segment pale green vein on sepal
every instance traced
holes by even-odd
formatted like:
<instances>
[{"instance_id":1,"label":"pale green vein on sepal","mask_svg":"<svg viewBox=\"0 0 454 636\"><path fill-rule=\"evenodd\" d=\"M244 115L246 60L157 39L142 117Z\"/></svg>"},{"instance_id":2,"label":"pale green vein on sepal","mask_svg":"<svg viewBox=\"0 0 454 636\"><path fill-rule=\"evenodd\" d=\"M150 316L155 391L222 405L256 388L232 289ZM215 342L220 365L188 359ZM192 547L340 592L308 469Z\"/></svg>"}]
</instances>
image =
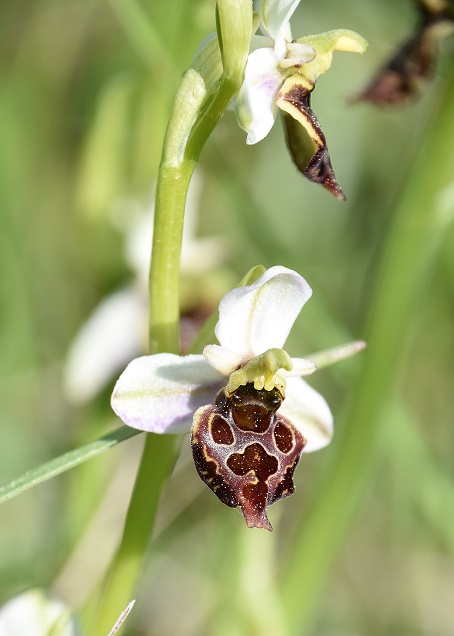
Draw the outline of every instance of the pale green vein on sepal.
<instances>
[{"instance_id":1,"label":"pale green vein on sepal","mask_svg":"<svg viewBox=\"0 0 454 636\"><path fill-rule=\"evenodd\" d=\"M142 432L126 426L122 426L108 434L74 450L68 452L38 467L27 472L21 476L0 487L0 504L22 493L31 488L75 467L107 450L115 445L139 434Z\"/></svg>"}]
</instances>

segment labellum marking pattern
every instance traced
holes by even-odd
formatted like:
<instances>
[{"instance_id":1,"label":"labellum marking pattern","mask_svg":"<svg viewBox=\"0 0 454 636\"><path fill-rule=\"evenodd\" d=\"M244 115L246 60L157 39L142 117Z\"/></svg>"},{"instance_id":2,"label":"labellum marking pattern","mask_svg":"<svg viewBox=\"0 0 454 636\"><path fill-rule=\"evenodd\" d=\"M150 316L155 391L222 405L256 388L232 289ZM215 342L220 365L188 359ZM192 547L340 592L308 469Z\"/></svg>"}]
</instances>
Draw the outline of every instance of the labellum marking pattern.
<instances>
[{"instance_id":1,"label":"labellum marking pattern","mask_svg":"<svg viewBox=\"0 0 454 636\"><path fill-rule=\"evenodd\" d=\"M270 391L255 389L253 383L238 387L230 396L223 390L216 396L214 404L202 407L195 413L191 441L194 460L199 475L223 503L231 507L240 506L248 526L273 530L266 514L267 507L276 501L294 492L293 475L306 442L305 437L287 420L276 413L284 400L277 387Z\"/></svg>"}]
</instances>

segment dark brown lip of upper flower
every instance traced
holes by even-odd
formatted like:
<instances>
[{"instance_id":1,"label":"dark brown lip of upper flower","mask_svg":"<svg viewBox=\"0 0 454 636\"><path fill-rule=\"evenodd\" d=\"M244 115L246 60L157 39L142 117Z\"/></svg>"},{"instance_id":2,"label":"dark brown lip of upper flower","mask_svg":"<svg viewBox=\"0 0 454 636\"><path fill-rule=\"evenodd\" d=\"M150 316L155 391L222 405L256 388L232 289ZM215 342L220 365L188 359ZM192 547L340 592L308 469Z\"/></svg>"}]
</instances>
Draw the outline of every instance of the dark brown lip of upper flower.
<instances>
[{"instance_id":1,"label":"dark brown lip of upper flower","mask_svg":"<svg viewBox=\"0 0 454 636\"><path fill-rule=\"evenodd\" d=\"M289 114L284 113L284 119L287 145L293 161L300 172L310 181L321 185L340 200L346 200L345 196L337 181L332 165L325 137L319 121L311 108L311 90L302 85L294 85L288 93L279 96L291 103L303 116L306 120L308 125L306 129Z\"/></svg>"}]
</instances>

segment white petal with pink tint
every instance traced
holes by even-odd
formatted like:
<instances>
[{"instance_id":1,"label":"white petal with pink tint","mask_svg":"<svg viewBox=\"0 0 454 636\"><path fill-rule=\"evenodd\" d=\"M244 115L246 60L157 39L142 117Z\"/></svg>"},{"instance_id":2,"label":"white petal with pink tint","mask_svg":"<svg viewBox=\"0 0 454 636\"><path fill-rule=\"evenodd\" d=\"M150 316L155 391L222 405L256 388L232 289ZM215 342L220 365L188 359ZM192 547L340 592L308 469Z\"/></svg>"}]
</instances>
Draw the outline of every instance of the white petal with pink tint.
<instances>
[{"instance_id":1,"label":"white petal with pink tint","mask_svg":"<svg viewBox=\"0 0 454 636\"><path fill-rule=\"evenodd\" d=\"M246 144L255 144L262 140L272 128L277 114L277 98L279 90L282 85L284 78L278 66L273 48L259 48L249 55L245 71L245 77L236 101L236 113L239 124L248 134Z\"/></svg>"}]
</instances>

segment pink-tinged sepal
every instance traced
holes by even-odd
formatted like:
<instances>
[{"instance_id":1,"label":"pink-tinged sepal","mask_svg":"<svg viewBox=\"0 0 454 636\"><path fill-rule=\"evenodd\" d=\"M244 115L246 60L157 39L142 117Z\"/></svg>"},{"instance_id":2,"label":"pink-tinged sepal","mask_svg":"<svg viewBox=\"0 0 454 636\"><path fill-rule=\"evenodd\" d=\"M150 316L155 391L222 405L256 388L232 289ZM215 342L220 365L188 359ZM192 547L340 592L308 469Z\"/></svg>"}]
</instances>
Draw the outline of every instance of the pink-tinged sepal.
<instances>
[{"instance_id":1,"label":"pink-tinged sepal","mask_svg":"<svg viewBox=\"0 0 454 636\"><path fill-rule=\"evenodd\" d=\"M112 395L111 404L114 411L128 426L148 432L161 434L188 432L191 427L192 415L197 408L211 399L213 394L223 385L223 376L206 362L202 355L179 356L174 354L162 353L156 355L137 358L129 364L117 382Z\"/></svg>"}]
</instances>

